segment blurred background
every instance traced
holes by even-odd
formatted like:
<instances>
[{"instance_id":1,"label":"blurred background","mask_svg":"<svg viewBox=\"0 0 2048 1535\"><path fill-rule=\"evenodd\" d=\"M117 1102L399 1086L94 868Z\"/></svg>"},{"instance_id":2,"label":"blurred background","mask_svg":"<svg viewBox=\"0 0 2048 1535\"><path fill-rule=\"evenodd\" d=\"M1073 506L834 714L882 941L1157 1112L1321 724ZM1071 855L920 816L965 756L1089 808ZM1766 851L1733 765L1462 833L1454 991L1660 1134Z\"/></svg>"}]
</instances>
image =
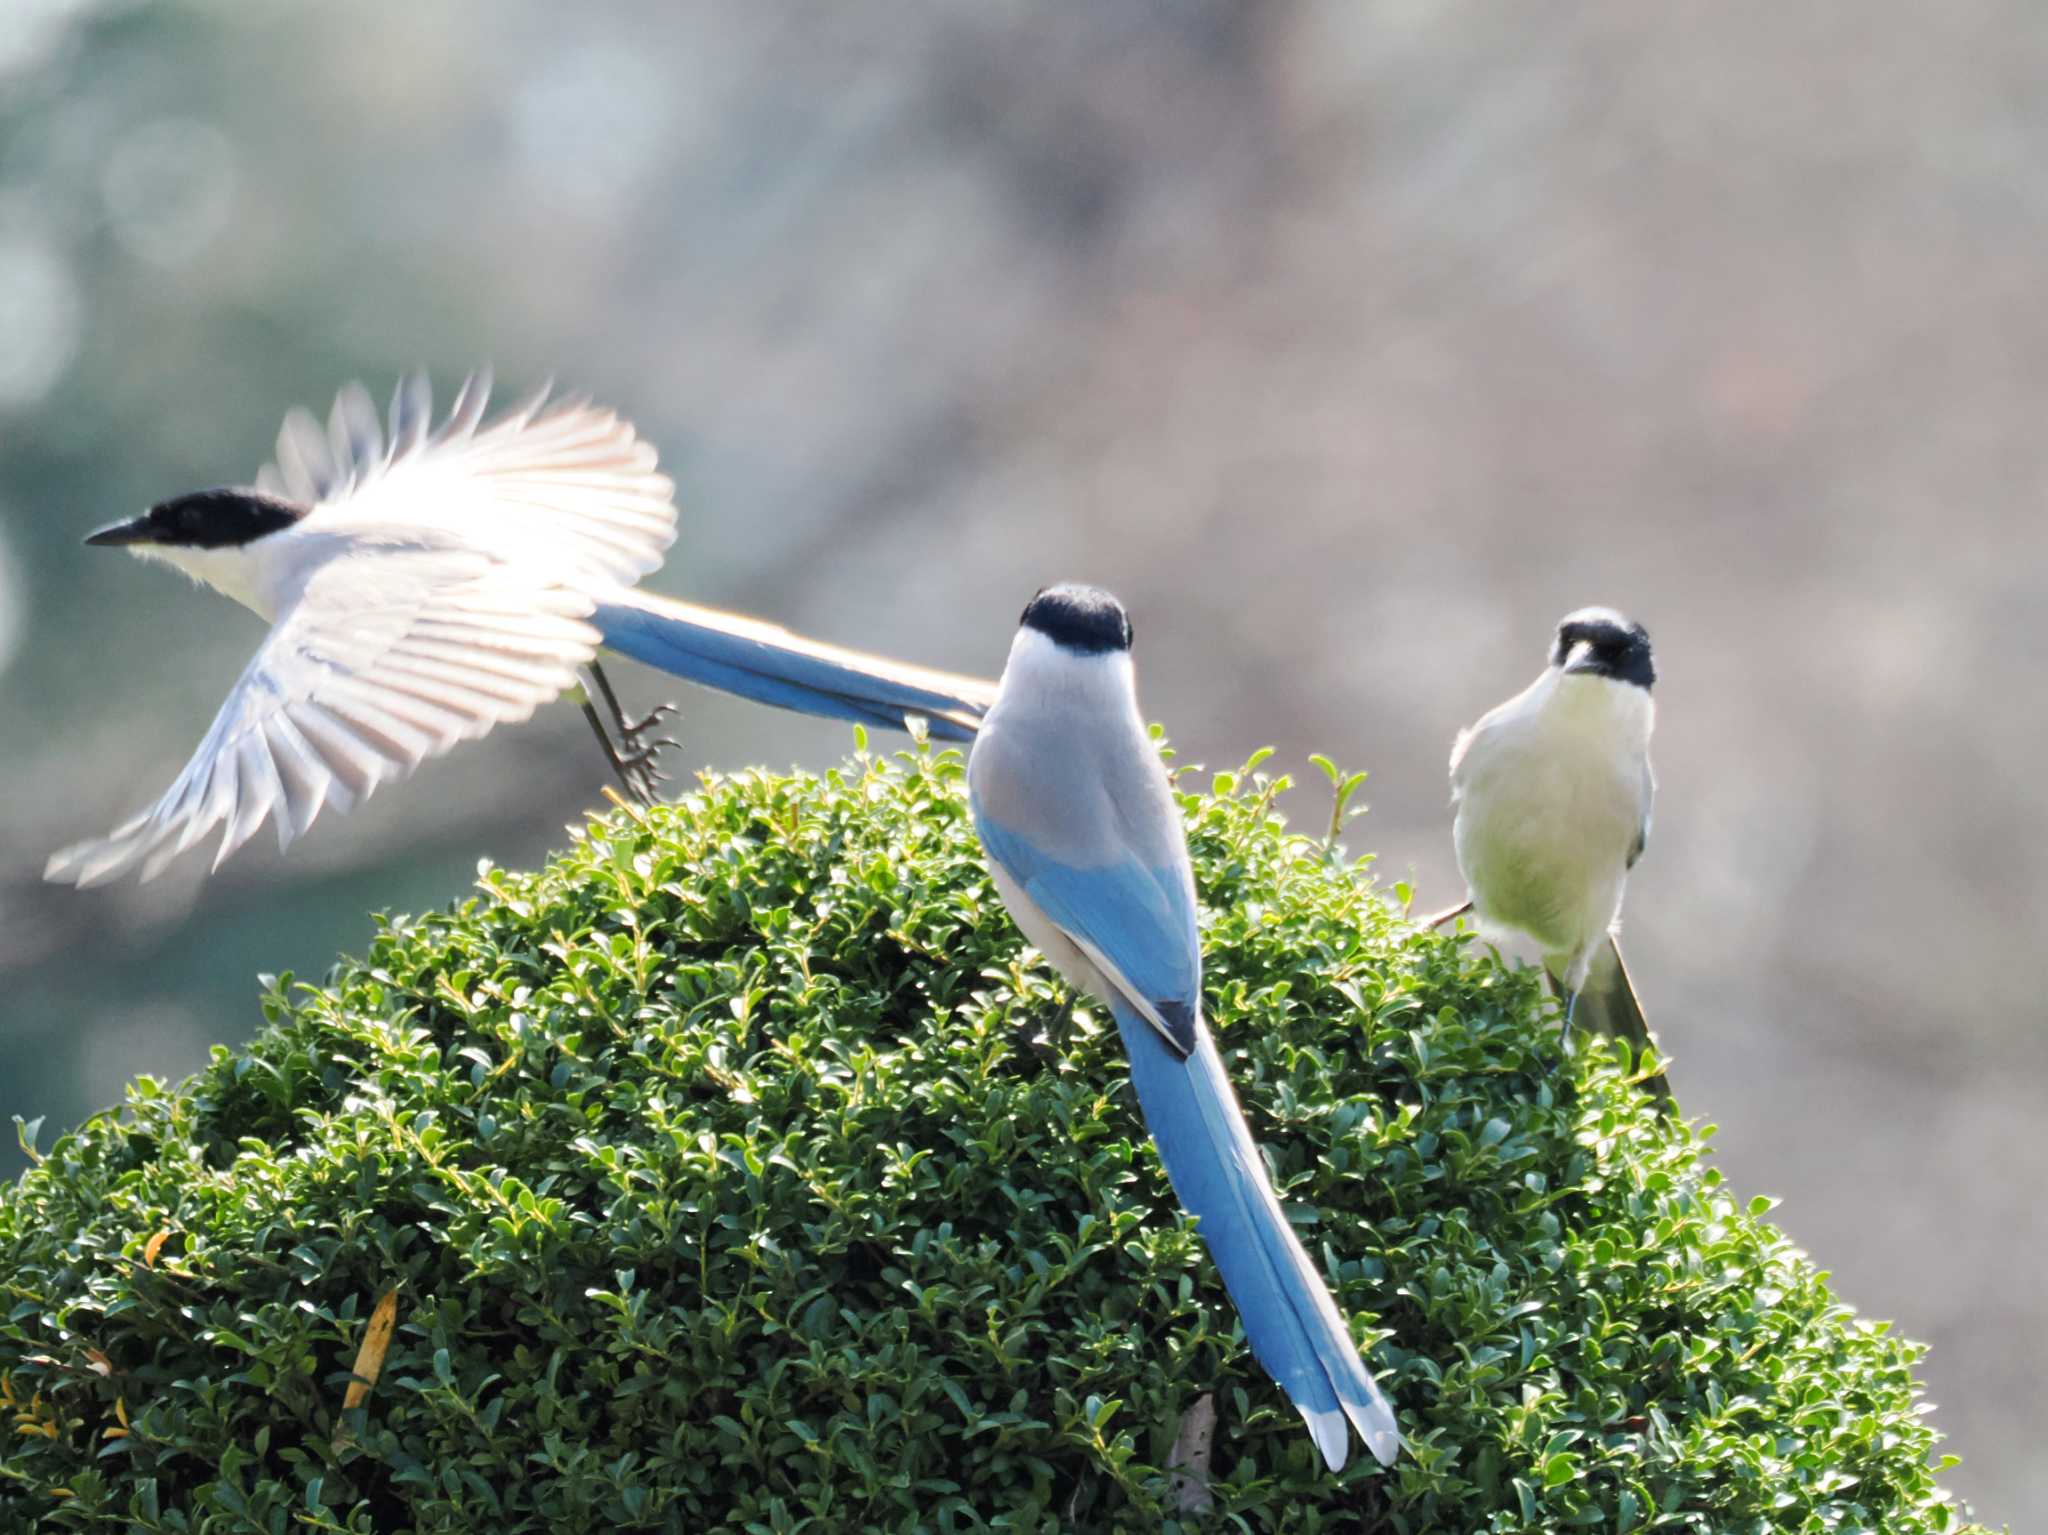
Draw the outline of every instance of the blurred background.
<instances>
[{"instance_id":1,"label":"blurred background","mask_svg":"<svg viewBox=\"0 0 2048 1535\"><path fill-rule=\"evenodd\" d=\"M257 972L318 974L369 936L369 908L421 909L464 896L478 860L539 861L607 780L572 707L454 753L278 858L266 833L209 882L191 857L154 884L81 892L40 884L43 858L154 800L185 759L262 631L246 611L78 539L168 493L252 476L287 405L430 366L443 396L482 360L514 391L550 373L634 417L677 478L685 531L655 586L908 658L994 675L1025 597L1057 576L1109 584L1135 611L1145 703L1190 760L1221 768L1270 743L1297 775L1312 750L1373 772L1354 839L1432 908L1456 899L1444 770L1453 731L1535 675L1556 618L1589 601L1624 606L1653 630L1661 668L1656 835L1629 893L1629 952L1687 1112L1712 1120L1735 1189L1784 1196L1778 1216L1857 1307L1935 1345L1924 1375L1961 1466L1947 1480L1995 1524L2048 1512L2046 1028L2035 969L2048 891L2044 583L2048 11L2022 0L1726 0L1574 8L1344 0L828 5L738 0L675 7L6 0L0 33L0 1114L71 1124L143 1071L178 1076L257 1028ZM689 693L685 763L825 766L849 750L849 732ZM640 705L671 688L622 662L615 674ZM1328 801L1304 787L1291 813L1315 825Z\"/></svg>"}]
</instances>

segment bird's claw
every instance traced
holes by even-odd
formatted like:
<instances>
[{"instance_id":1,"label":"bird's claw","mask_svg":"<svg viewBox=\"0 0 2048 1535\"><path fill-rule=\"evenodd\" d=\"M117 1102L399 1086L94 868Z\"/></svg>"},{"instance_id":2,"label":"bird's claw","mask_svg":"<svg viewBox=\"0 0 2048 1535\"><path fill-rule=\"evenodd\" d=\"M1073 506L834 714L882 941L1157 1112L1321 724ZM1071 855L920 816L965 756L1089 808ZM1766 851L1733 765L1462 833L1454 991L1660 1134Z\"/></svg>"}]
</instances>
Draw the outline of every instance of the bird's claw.
<instances>
[{"instance_id":1,"label":"bird's claw","mask_svg":"<svg viewBox=\"0 0 2048 1535\"><path fill-rule=\"evenodd\" d=\"M622 779L643 803L652 804L659 799L659 786L670 781L670 775L658 769L659 752L664 747L675 747L680 744L670 738L662 738L633 751L619 754L618 770Z\"/></svg>"},{"instance_id":2,"label":"bird's claw","mask_svg":"<svg viewBox=\"0 0 2048 1535\"><path fill-rule=\"evenodd\" d=\"M673 737L648 738L648 733L666 719L678 715L678 706L669 702L660 703L636 721L627 717L600 666L593 662L588 669L583 708L611 765L627 792L641 803L650 805L659 802L659 786L669 779L657 766L662 749L680 747ZM609 727L597 711L592 698L593 691L610 717Z\"/></svg>"},{"instance_id":3,"label":"bird's claw","mask_svg":"<svg viewBox=\"0 0 2048 1535\"><path fill-rule=\"evenodd\" d=\"M656 705L638 720L629 721L622 715L616 720L622 746L631 747L638 745L640 738L664 719L679 714L679 706L672 702L663 702ZM655 748L678 745L673 739L664 737L650 744Z\"/></svg>"},{"instance_id":4,"label":"bird's claw","mask_svg":"<svg viewBox=\"0 0 2048 1535\"><path fill-rule=\"evenodd\" d=\"M663 702L637 720L621 719L619 723L621 772L644 803L653 804L659 799L659 786L670 781L670 775L659 770L660 753L665 749L680 749L680 744L675 738L667 736L648 738L648 732L679 711L674 703Z\"/></svg>"}]
</instances>

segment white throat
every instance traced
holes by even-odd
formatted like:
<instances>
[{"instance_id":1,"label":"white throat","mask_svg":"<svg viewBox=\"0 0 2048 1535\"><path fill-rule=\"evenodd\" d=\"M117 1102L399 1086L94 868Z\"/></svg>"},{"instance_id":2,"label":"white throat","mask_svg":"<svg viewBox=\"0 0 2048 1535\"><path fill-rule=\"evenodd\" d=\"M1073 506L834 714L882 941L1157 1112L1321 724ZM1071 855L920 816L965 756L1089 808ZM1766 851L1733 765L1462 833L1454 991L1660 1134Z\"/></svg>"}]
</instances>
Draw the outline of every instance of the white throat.
<instances>
[{"instance_id":1,"label":"white throat","mask_svg":"<svg viewBox=\"0 0 2048 1535\"><path fill-rule=\"evenodd\" d=\"M267 567L272 563L251 544L210 549L154 544L135 544L128 547L139 558L168 564L199 584L207 585L271 622L275 616L270 595L273 588Z\"/></svg>"},{"instance_id":2,"label":"white throat","mask_svg":"<svg viewBox=\"0 0 2048 1535\"><path fill-rule=\"evenodd\" d=\"M1544 711L1568 728L1603 736L1639 749L1645 749L1654 726L1655 706L1651 693L1639 685L1592 673L1554 672Z\"/></svg>"},{"instance_id":3,"label":"white throat","mask_svg":"<svg viewBox=\"0 0 2048 1535\"><path fill-rule=\"evenodd\" d=\"M1128 651L1077 652L1062 646L1034 628L1021 627L1017 632L999 685L998 707L1010 700L1015 712L1083 708L1096 717L1137 716L1134 669Z\"/></svg>"}]
</instances>

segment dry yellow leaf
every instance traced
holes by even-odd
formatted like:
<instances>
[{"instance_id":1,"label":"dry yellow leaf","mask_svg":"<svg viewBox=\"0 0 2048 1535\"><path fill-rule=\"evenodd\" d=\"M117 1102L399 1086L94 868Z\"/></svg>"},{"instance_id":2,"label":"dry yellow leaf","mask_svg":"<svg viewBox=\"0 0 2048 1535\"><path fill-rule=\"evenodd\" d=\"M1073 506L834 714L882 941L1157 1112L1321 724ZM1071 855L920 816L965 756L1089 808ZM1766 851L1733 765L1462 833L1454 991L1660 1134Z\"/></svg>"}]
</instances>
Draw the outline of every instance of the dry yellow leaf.
<instances>
[{"instance_id":1,"label":"dry yellow leaf","mask_svg":"<svg viewBox=\"0 0 2048 1535\"><path fill-rule=\"evenodd\" d=\"M152 1268L163 1246L171 1234L170 1230L166 1228L158 1231L149 1238L143 1251L144 1266Z\"/></svg>"},{"instance_id":2,"label":"dry yellow leaf","mask_svg":"<svg viewBox=\"0 0 2048 1535\"><path fill-rule=\"evenodd\" d=\"M383 1295L373 1311L351 1370L353 1378L346 1389L342 1413L358 1408L367 1398L379 1375L395 1329L398 1291L394 1288ZM346 1438L346 1428L338 1422L333 1440L338 1447Z\"/></svg>"}]
</instances>

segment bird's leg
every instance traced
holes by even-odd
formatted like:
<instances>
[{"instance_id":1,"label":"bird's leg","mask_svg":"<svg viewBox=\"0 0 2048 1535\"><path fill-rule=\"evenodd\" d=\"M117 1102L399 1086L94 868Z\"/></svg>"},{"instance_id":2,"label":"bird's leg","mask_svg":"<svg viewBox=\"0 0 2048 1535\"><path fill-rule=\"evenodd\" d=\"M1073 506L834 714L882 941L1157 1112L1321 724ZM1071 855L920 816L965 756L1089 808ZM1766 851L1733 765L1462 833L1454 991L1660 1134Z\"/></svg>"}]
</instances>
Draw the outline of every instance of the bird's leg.
<instances>
[{"instance_id":1,"label":"bird's leg","mask_svg":"<svg viewBox=\"0 0 2048 1535\"><path fill-rule=\"evenodd\" d=\"M1465 901L1456 906L1420 920L1416 925L1424 929L1434 929L1444 925L1459 917L1472 911L1474 903L1469 896Z\"/></svg>"},{"instance_id":2,"label":"bird's leg","mask_svg":"<svg viewBox=\"0 0 2048 1535\"><path fill-rule=\"evenodd\" d=\"M661 747L678 745L672 738L647 739L648 732L666 717L676 712L674 704L663 703L635 722L628 718L600 665L594 661L584 669L583 710L599 740L607 759L630 795L648 805L658 801L658 785L667 779L656 766ZM602 701L612 720L609 729L594 705L593 694Z\"/></svg>"},{"instance_id":3,"label":"bird's leg","mask_svg":"<svg viewBox=\"0 0 2048 1535\"><path fill-rule=\"evenodd\" d=\"M1569 1058L1571 1052L1572 1030L1578 991L1565 985L1546 964L1544 971L1545 987L1553 998L1563 1003L1560 1030L1560 1044L1564 1055Z\"/></svg>"},{"instance_id":4,"label":"bird's leg","mask_svg":"<svg viewBox=\"0 0 2048 1535\"><path fill-rule=\"evenodd\" d=\"M656 798L652 784L646 781L646 776L639 768L622 757L613 742L605 724L597 712L586 691L581 701L581 707L594 732L609 763L630 797L644 804L652 804Z\"/></svg>"},{"instance_id":5,"label":"bird's leg","mask_svg":"<svg viewBox=\"0 0 2048 1535\"><path fill-rule=\"evenodd\" d=\"M679 706L671 702L660 703L637 721L629 720L600 664L593 662L585 669L603 700L622 745L633 751L647 751L650 755L660 747L679 745L673 739L663 738L643 743L645 734L667 717L678 715Z\"/></svg>"}]
</instances>

